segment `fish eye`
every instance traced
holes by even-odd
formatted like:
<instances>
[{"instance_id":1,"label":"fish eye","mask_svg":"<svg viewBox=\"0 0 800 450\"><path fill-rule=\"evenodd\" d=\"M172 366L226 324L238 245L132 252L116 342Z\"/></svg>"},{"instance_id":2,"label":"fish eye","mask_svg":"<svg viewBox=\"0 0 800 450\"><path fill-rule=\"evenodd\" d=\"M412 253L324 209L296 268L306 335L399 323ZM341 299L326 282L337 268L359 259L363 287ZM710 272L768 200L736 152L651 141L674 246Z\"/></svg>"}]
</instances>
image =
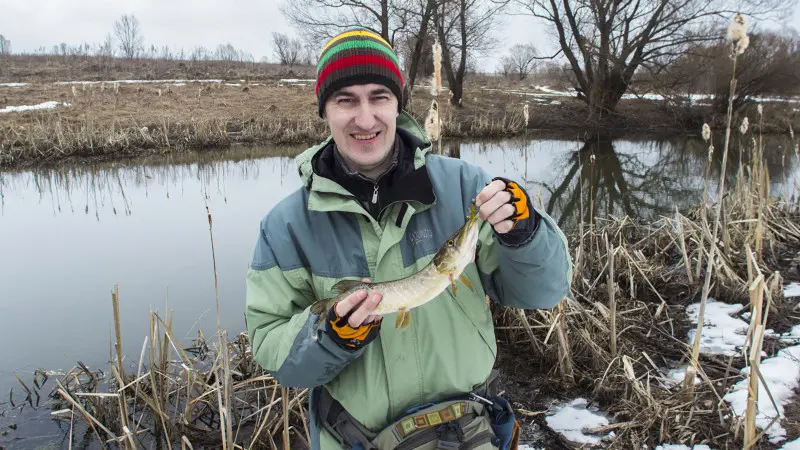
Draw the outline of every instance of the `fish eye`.
<instances>
[{"instance_id":1,"label":"fish eye","mask_svg":"<svg viewBox=\"0 0 800 450\"><path fill-rule=\"evenodd\" d=\"M454 246L454 242L451 238L447 243L450 247Z\"/></svg>"}]
</instances>

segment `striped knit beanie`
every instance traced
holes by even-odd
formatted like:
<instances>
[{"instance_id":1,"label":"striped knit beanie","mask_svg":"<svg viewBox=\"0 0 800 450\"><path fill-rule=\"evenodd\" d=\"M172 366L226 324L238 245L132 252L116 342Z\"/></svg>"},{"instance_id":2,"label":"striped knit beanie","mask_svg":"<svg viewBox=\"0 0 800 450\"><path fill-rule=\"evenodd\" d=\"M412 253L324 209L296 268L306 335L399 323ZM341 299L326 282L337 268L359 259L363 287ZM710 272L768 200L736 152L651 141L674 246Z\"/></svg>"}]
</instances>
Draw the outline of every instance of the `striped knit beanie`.
<instances>
[{"instance_id":1,"label":"striped knit beanie","mask_svg":"<svg viewBox=\"0 0 800 450\"><path fill-rule=\"evenodd\" d=\"M330 95L337 90L350 85L372 83L386 85L398 99L398 112L402 111L402 104L404 81L399 66L399 61L391 46L378 34L363 28L351 28L332 38L323 48L319 56L317 67L316 93L318 98L319 114L322 118L325 103Z\"/></svg>"}]
</instances>

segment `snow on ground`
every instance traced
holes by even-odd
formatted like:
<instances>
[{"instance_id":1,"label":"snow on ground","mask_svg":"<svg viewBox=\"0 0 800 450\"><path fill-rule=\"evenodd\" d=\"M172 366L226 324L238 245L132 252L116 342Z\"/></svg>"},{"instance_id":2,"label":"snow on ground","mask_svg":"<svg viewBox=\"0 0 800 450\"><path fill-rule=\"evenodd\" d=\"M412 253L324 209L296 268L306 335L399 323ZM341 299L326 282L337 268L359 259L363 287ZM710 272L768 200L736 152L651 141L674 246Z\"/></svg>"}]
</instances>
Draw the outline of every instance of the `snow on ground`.
<instances>
[{"instance_id":1,"label":"snow on ground","mask_svg":"<svg viewBox=\"0 0 800 450\"><path fill-rule=\"evenodd\" d=\"M0 109L0 113L18 112L32 110L53 109L59 106L59 102L54 101L50 101L35 105L10 106ZM61 103L61 105L66 106L72 106L66 103Z\"/></svg>"},{"instance_id":2,"label":"snow on ground","mask_svg":"<svg viewBox=\"0 0 800 450\"><path fill-rule=\"evenodd\" d=\"M765 390L763 383L759 382L758 397L758 407L759 413L756 419L756 426L761 429L765 428L775 416L784 416L784 407L792 398L795 390L800 384L800 345L781 349L775 357L762 360L760 366L761 373L772 397L778 406L777 411L773 405L769 395ZM728 402L736 415L744 417L747 404L748 380L747 378L734 385L729 393L723 397ZM771 442L778 444L785 439L786 431L777 420L767 431ZM745 375L749 374L749 367L745 367L741 373Z\"/></svg>"},{"instance_id":3,"label":"snow on ground","mask_svg":"<svg viewBox=\"0 0 800 450\"><path fill-rule=\"evenodd\" d=\"M672 369L668 372L665 380L664 381L668 388L674 387L682 384L686 376L686 372L688 368L688 365L678 368ZM694 385L698 385L701 384L702 380L698 375L695 375Z\"/></svg>"},{"instance_id":4,"label":"snow on ground","mask_svg":"<svg viewBox=\"0 0 800 450\"><path fill-rule=\"evenodd\" d=\"M584 434L582 430L608 425L609 421L606 417L598 413L598 409L594 407L586 408L588 401L582 398L578 398L566 404L554 408L555 413L546 418L548 426L555 431L560 433L572 442L597 445L601 443L601 436L590 435Z\"/></svg>"},{"instance_id":5,"label":"snow on ground","mask_svg":"<svg viewBox=\"0 0 800 450\"><path fill-rule=\"evenodd\" d=\"M780 450L800 450L800 438L796 439L796 440L789 442L779 449Z\"/></svg>"},{"instance_id":6,"label":"snow on ground","mask_svg":"<svg viewBox=\"0 0 800 450\"><path fill-rule=\"evenodd\" d=\"M780 341L782 342L792 344L800 344L800 325L796 325L798 326L793 327L790 331L780 336Z\"/></svg>"},{"instance_id":7,"label":"snow on ground","mask_svg":"<svg viewBox=\"0 0 800 450\"><path fill-rule=\"evenodd\" d=\"M695 445L691 447L685 445L677 444L664 444L657 446L655 450L711 450L709 446L705 445Z\"/></svg>"},{"instance_id":8,"label":"snow on ground","mask_svg":"<svg viewBox=\"0 0 800 450\"><path fill-rule=\"evenodd\" d=\"M784 291L783 293L785 298L794 297L800 297L800 283L793 282L784 287Z\"/></svg>"},{"instance_id":9,"label":"snow on ground","mask_svg":"<svg viewBox=\"0 0 800 450\"><path fill-rule=\"evenodd\" d=\"M316 79L281 79L280 78L279 83L309 83L316 82Z\"/></svg>"},{"instance_id":10,"label":"snow on ground","mask_svg":"<svg viewBox=\"0 0 800 450\"><path fill-rule=\"evenodd\" d=\"M728 304L716 301L709 297L706 304L700 351L704 353L719 354L730 356L739 354L738 349L744 345L749 324L743 320L730 316L743 308L742 304ZM686 312L693 324L697 324L699 312L699 303L688 306ZM692 329L688 334L690 346L694 344L696 329Z\"/></svg>"},{"instance_id":11,"label":"snow on ground","mask_svg":"<svg viewBox=\"0 0 800 450\"><path fill-rule=\"evenodd\" d=\"M0 87L22 87L27 85L27 83L0 83Z\"/></svg>"},{"instance_id":12,"label":"snow on ground","mask_svg":"<svg viewBox=\"0 0 800 450\"><path fill-rule=\"evenodd\" d=\"M175 79L173 80L119 80L97 81L65 81L55 82L56 85L72 85L74 84L81 85L79 84L92 85L105 83L110 84L116 83L125 84L143 84L166 83L185 83L189 82L208 83L223 83L224 80L211 79L193 80L185 80Z\"/></svg>"}]
</instances>

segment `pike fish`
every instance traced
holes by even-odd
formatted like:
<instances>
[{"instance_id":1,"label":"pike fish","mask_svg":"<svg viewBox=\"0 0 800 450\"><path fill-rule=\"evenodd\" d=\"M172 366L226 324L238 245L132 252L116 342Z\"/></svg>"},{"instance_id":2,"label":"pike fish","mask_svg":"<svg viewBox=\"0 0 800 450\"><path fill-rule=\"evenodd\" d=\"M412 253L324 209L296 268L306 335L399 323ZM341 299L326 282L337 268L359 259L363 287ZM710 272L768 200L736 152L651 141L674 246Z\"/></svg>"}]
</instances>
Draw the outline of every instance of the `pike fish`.
<instances>
[{"instance_id":1,"label":"pike fish","mask_svg":"<svg viewBox=\"0 0 800 450\"><path fill-rule=\"evenodd\" d=\"M320 324L332 306L355 292L362 289L368 292L379 292L383 298L373 314L382 316L397 312L396 328L407 328L410 323L410 310L423 305L436 297L450 286L456 294L456 279L472 290L472 283L462 272L468 264L474 261L477 243L480 219L474 203L470 208L465 224L456 231L443 245L425 267L413 275L396 280L373 283L365 283L359 280L342 280L333 287L335 297L317 301L311 308L311 313L320 314Z\"/></svg>"}]
</instances>

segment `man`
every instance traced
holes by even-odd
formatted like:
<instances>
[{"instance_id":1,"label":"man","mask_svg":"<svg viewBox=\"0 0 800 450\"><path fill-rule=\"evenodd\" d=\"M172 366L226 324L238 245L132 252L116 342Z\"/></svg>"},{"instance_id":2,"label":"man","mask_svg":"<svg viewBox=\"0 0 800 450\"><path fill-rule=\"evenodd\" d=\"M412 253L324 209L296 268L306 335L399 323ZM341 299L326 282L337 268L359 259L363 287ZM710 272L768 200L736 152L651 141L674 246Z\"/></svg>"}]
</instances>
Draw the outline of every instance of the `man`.
<instances>
[{"instance_id":1,"label":"man","mask_svg":"<svg viewBox=\"0 0 800 450\"><path fill-rule=\"evenodd\" d=\"M497 352L492 319L486 296L503 305L520 308L552 308L568 293L571 265L564 236L550 217L534 209L523 188L506 178L490 178L482 170L457 159L430 154L431 143L417 122L401 108L404 83L393 48L371 30L355 29L340 34L326 44L319 56L317 87L319 115L328 123L332 136L295 158L304 186L280 202L263 219L247 281L246 316L254 359L284 386L310 388L310 428L313 450L354 446L371 447L363 433L370 439L416 407L433 404L476 391L491 375ZM464 270L472 286L457 288L457 295L449 288L431 302L410 311L410 326L395 329L395 314L386 317L386 324L373 313L382 297L360 291L335 304L317 329L318 317L309 308L318 299L336 297L331 287L343 279L385 281L410 276L423 268L454 231L462 226L473 199L483 221L475 261ZM348 417L349 429L330 423Z\"/></svg>"}]
</instances>

